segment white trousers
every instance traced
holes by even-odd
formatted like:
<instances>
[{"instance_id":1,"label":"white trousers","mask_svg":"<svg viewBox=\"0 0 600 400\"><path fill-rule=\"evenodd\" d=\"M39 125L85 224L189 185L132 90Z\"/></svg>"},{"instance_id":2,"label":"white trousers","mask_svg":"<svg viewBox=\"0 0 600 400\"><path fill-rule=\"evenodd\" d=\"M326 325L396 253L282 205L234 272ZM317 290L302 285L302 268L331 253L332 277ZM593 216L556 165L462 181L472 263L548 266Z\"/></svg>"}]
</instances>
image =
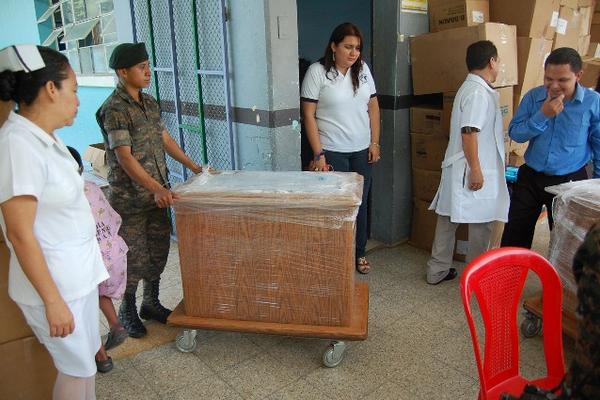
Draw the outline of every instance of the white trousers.
<instances>
[{"instance_id":1,"label":"white trousers","mask_svg":"<svg viewBox=\"0 0 600 400\"><path fill-rule=\"evenodd\" d=\"M451 222L450 217L438 215L437 220L435 235L432 247L431 257L427 264L427 278L429 283L435 283L444 278L451 267L454 253L456 231L459 225ZM468 224L468 249L466 259L467 263L489 249L492 230L495 220L487 223L472 223Z\"/></svg>"}]
</instances>

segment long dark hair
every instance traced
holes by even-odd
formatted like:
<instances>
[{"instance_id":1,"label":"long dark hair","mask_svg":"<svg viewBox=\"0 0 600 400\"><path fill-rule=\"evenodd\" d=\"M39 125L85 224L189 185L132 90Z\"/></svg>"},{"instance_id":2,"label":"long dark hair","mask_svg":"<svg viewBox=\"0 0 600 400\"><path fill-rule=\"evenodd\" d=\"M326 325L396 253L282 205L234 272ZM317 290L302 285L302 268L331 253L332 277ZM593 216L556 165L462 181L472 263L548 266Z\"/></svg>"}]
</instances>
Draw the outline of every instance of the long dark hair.
<instances>
[{"instance_id":1,"label":"long dark hair","mask_svg":"<svg viewBox=\"0 0 600 400\"><path fill-rule=\"evenodd\" d=\"M340 43L348 36L358 36L361 49L359 56L355 62L350 68L353 87L355 95L360 84L359 79L359 75L362 69L362 57L363 37L357 26L349 22L346 22L339 25L333 30L325 50L323 58L319 60L326 70L328 79L333 80L330 74L335 78L338 74L335 64L333 53L331 46L332 42L336 46Z\"/></svg>"},{"instance_id":2,"label":"long dark hair","mask_svg":"<svg viewBox=\"0 0 600 400\"><path fill-rule=\"evenodd\" d=\"M57 51L47 47L37 46L39 52L46 67L28 73L21 71L18 72L6 71L0 73L0 100L4 101L8 101L12 100L19 104L24 104L29 105L34 102L38 95L40 90L46 83L52 81L60 90L62 81L66 79L68 75L68 69L70 66L67 57Z\"/></svg>"}]
</instances>

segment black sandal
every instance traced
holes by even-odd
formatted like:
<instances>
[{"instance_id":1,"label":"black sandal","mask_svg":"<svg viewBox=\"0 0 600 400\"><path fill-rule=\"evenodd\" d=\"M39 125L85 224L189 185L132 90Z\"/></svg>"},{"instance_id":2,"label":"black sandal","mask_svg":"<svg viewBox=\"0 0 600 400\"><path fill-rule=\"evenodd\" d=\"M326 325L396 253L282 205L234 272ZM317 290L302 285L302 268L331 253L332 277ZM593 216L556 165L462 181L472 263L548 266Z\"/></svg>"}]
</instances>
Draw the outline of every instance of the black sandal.
<instances>
[{"instance_id":1,"label":"black sandal","mask_svg":"<svg viewBox=\"0 0 600 400\"><path fill-rule=\"evenodd\" d=\"M117 326L116 329L111 328L107 335L106 341L104 345L106 351L115 348L123 343L128 336L129 336L127 330L121 326Z\"/></svg>"},{"instance_id":2,"label":"black sandal","mask_svg":"<svg viewBox=\"0 0 600 400\"><path fill-rule=\"evenodd\" d=\"M97 371L101 373L106 373L112 370L114 366L113 363L112 358L109 356L106 360L100 361L99 360L95 360L97 368Z\"/></svg>"}]
</instances>

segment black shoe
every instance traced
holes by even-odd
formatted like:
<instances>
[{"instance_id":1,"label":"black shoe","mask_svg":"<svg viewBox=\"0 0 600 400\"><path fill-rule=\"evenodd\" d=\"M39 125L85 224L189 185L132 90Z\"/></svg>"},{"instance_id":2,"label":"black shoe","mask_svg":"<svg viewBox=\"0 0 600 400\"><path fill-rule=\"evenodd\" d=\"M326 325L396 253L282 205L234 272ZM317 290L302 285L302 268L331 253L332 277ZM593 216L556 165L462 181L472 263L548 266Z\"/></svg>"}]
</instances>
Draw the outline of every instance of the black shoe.
<instances>
[{"instance_id":1,"label":"black shoe","mask_svg":"<svg viewBox=\"0 0 600 400\"><path fill-rule=\"evenodd\" d=\"M439 282L433 283L431 283L427 282L431 285L436 285L445 281L449 281L454 279L456 278L458 274L455 268L450 268L447 275L441 280Z\"/></svg>"},{"instance_id":2,"label":"black shoe","mask_svg":"<svg viewBox=\"0 0 600 400\"><path fill-rule=\"evenodd\" d=\"M171 314L171 310L166 308L159 303L155 304L146 304L142 303L139 314L142 319L147 320L154 320L159 322L163 324L166 324L168 316Z\"/></svg>"},{"instance_id":3,"label":"black shoe","mask_svg":"<svg viewBox=\"0 0 600 400\"><path fill-rule=\"evenodd\" d=\"M124 297L119 310L118 317L121 324L128 332L129 337L136 338L140 338L146 335L147 331L138 315L135 303L135 294L131 295L127 294Z\"/></svg>"},{"instance_id":4,"label":"black shoe","mask_svg":"<svg viewBox=\"0 0 600 400\"><path fill-rule=\"evenodd\" d=\"M158 298L159 292L159 280L151 281L144 280L144 294L139 316L146 320L154 320L166 325L168 316L171 314L171 310L163 307Z\"/></svg>"}]
</instances>

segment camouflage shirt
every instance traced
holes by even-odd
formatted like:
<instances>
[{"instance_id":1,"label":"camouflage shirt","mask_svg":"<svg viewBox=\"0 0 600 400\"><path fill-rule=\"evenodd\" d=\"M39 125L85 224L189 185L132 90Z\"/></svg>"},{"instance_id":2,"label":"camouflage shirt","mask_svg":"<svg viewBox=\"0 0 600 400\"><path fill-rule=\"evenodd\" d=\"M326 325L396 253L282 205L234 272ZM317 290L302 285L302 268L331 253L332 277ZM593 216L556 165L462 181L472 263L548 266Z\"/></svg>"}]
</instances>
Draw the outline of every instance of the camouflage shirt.
<instances>
[{"instance_id":1,"label":"camouflage shirt","mask_svg":"<svg viewBox=\"0 0 600 400\"><path fill-rule=\"evenodd\" d=\"M165 127L160 118L160 108L154 97L141 92L141 103L134 100L120 83L99 109L95 115L102 132L105 146L107 163L109 167L108 180L110 186L109 201L112 207L120 214L131 214L150 210L156 207L152 193L129 177L117 160L114 149L120 146L130 146L132 154L148 174L161 184L167 186L168 181L164 145L162 139L162 133Z\"/></svg>"}]
</instances>

